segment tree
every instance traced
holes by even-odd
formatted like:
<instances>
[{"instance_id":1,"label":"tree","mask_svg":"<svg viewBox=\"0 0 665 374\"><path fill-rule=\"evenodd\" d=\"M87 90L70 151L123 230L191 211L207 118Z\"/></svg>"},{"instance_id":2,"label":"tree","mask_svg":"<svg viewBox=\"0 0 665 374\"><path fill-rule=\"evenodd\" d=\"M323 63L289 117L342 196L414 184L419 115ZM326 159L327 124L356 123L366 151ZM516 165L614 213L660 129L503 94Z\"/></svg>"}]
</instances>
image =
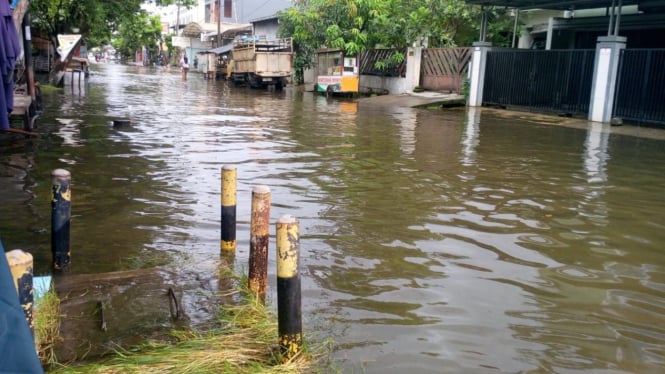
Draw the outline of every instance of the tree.
<instances>
[{"instance_id":1,"label":"tree","mask_svg":"<svg viewBox=\"0 0 665 374\"><path fill-rule=\"evenodd\" d=\"M346 54L353 55L359 54L377 41L371 38L370 30L368 21L379 13L387 2L380 0L341 0L337 1L321 0L302 0L296 2L295 6L279 13L280 27L279 33L282 37L293 37L295 54L294 64L297 74L301 76L303 69L311 67L315 55L316 49L324 47L342 49Z\"/></svg>"},{"instance_id":2,"label":"tree","mask_svg":"<svg viewBox=\"0 0 665 374\"><path fill-rule=\"evenodd\" d=\"M295 45L296 55L294 66L297 70L311 67L316 49L321 47L338 48L350 55L356 55L368 49L380 47L395 49L395 53L386 61L380 61L379 65L388 66L402 61L404 57L401 51L417 42L428 41L430 46L445 47L470 44L477 39L481 16L481 7L469 5L460 0L298 0L293 7L279 13L280 33L282 37L292 37ZM503 9L488 8L490 18L488 40L504 46L511 29L511 21Z\"/></svg>"},{"instance_id":3,"label":"tree","mask_svg":"<svg viewBox=\"0 0 665 374\"><path fill-rule=\"evenodd\" d=\"M140 50L144 47L148 50L150 56L157 56L160 48L162 24L158 16L150 16L144 11L139 11L133 18L125 20L120 26L117 38L113 41L114 48L124 56L132 55L135 51Z\"/></svg>"},{"instance_id":4,"label":"tree","mask_svg":"<svg viewBox=\"0 0 665 374\"><path fill-rule=\"evenodd\" d=\"M119 25L124 19L131 18L140 8L142 0L33 0L30 5L30 11L32 15L32 26L36 31L47 35L55 47L57 47L57 34L71 33L75 28L93 45L101 45L109 41L113 32L117 30Z\"/></svg>"},{"instance_id":5,"label":"tree","mask_svg":"<svg viewBox=\"0 0 665 374\"><path fill-rule=\"evenodd\" d=\"M177 12L175 29L177 34L179 29L180 7L186 7L184 8L189 9L197 4L197 0L149 0L150 3L154 2L154 4L160 7L164 7L172 5L177 5ZM216 1L218 0L213 0Z\"/></svg>"},{"instance_id":6,"label":"tree","mask_svg":"<svg viewBox=\"0 0 665 374\"><path fill-rule=\"evenodd\" d=\"M175 5L190 8L198 3L197 2L196 0L153 0L147 2L152 2L156 5L161 7L165 7L171 5ZM218 0L213 0L216 1Z\"/></svg>"}]
</instances>

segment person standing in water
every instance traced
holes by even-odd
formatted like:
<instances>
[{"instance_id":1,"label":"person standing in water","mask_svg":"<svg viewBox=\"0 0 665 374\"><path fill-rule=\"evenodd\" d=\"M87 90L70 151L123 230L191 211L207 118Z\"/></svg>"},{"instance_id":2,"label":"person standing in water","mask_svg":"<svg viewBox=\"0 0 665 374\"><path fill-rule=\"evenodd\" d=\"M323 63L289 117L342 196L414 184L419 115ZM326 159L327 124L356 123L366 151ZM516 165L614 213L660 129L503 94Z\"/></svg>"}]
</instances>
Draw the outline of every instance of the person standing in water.
<instances>
[{"instance_id":1,"label":"person standing in water","mask_svg":"<svg viewBox=\"0 0 665 374\"><path fill-rule=\"evenodd\" d=\"M189 68L188 57L185 55L184 54L180 62L182 77L183 80L187 80L187 74L189 70Z\"/></svg>"}]
</instances>

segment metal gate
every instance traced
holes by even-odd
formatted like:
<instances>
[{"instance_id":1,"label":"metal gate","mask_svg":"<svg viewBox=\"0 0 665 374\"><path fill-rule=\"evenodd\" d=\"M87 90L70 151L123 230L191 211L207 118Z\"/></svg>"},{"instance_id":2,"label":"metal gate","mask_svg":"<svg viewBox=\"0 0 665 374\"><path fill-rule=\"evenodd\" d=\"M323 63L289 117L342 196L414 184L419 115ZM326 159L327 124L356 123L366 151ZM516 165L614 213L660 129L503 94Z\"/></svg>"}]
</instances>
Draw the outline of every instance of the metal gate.
<instances>
[{"instance_id":1,"label":"metal gate","mask_svg":"<svg viewBox=\"0 0 665 374\"><path fill-rule=\"evenodd\" d=\"M506 107L521 107L531 110L571 115L588 115L594 66L595 50L541 50L499 49L488 51L483 94L483 105Z\"/></svg>"},{"instance_id":2,"label":"metal gate","mask_svg":"<svg viewBox=\"0 0 665 374\"><path fill-rule=\"evenodd\" d=\"M440 91L449 91L459 93L462 91L462 82L466 78L469 64L471 57L472 48L425 48L422 53L420 85L427 90Z\"/></svg>"},{"instance_id":3,"label":"metal gate","mask_svg":"<svg viewBox=\"0 0 665 374\"><path fill-rule=\"evenodd\" d=\"M665 49L623 49L620 55L618 76L613 117L618 117L623 119L640 123L649 123L665 125Z\"/></svg>"}]
</instances>

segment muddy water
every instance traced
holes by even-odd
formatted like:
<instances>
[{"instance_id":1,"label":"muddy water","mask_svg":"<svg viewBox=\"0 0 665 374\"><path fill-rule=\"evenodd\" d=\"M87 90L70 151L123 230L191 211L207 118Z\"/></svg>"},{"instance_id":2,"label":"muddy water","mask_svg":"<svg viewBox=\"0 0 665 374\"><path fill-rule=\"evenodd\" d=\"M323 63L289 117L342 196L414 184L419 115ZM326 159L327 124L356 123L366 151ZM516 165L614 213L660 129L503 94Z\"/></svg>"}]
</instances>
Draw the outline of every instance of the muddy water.
<instances>
[{"instance_id":1,"label":"muddy water","mask_svg":"<svg viewBox=\"0 0 665 374\"><path fill-rule=\"evenodd\" d=\"M335 366L343 372L393 373L578 372L646 373L661 371L665 362L665 141L656 137L625 135L617 128L585 123L570 127L545 124L525 116L503 117L494 113L461 109L439 112L334 100L295 91L271 92L226 86L225 82L209 82L192 73L184 83L177 72L116 65L96 65L86 86L46 95L39 139L0 143L0 190L3 194L0 233L7 248L26 248L35 254L37 272L48 273L50 257L50 171L66 167L73 175L72 273L78 274L163 266L178 270L188 280L201 278L202 289L215 289L213 274L219 261L220 171L224 164L238 168L238 250L235 267L246 272L249 243L249 214L252 186L263 183L271 188L273 221L285 213L298 217L301 229L304 330L310 340L333 338ZM271 252L269 301L275 302L275 254ZM186 310L192 320L206 316L192 301ZM113 128L113 118L131 118L132 126Z\"/></svg>"}]
</instances>

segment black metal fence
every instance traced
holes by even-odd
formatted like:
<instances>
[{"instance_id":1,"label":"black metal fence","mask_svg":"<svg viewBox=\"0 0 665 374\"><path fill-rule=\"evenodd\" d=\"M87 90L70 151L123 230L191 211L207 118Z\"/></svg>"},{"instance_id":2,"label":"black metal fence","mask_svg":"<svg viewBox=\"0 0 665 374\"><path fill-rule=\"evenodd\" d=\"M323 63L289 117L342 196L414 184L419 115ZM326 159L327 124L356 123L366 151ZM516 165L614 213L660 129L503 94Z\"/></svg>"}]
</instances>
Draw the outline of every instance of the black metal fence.
<instances>
[{"instance_id":1,"label":"black metal fence","mask_svg":"<svg viewBox=\"0 0 665 374\"><path fill-rule=\"evenodd\" d=\"M623 49L620 55L618 76L613 117L618 117L623 119L640 123L649 123L665 125L665 49Z\"/></svg>"},{"instance_id":2,"label":"black metal fence","mask_svg":"<svg viewBox=\"0 0 665 374\"><path fill-rule=\"evenodd\" d=\"M488 51L483 96L483 105L492 105L504 107L522 107L539 111L574 115L588 115L594 66L595 50L540 50L500 49Z\"/></svg>"}]
</instances>

